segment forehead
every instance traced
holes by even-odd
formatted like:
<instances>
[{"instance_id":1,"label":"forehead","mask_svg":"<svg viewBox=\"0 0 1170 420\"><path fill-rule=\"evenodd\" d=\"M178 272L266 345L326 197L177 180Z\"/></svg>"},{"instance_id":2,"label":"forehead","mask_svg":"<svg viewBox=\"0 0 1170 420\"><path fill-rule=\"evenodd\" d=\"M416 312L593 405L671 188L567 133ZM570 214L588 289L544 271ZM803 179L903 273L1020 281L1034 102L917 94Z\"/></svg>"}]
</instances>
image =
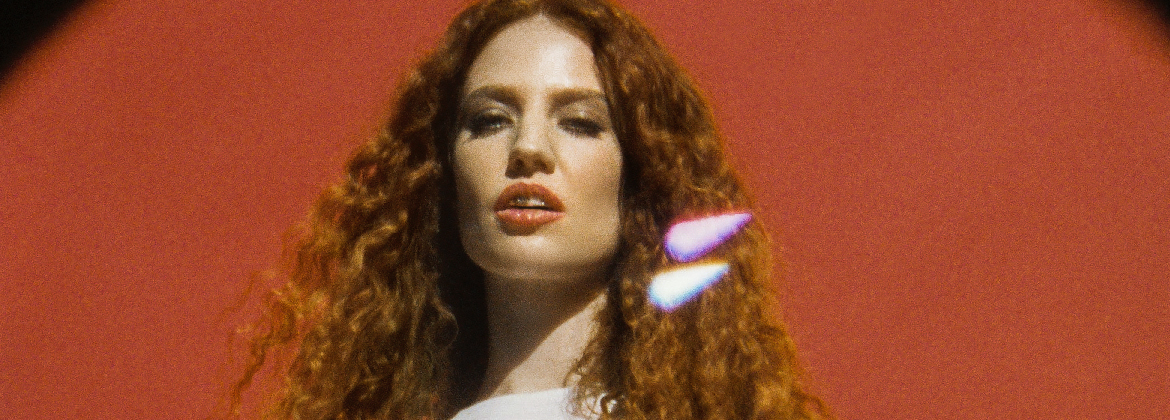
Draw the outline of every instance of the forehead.
<instances>
[{"instance_id":1,"label":"forehead","mask_svg":"<svg viewBox=\"0 0 1170 420\"><path fill-rule=\"evenodd\" d=\"M536 16L511 24L494 36L482 50L471 65L464 88L464 94L484 86L501 86L512 87L522 90L546 90L552 88L601 89L591 49L579 36L543 16Z\"/></svg>"}]
</instances>

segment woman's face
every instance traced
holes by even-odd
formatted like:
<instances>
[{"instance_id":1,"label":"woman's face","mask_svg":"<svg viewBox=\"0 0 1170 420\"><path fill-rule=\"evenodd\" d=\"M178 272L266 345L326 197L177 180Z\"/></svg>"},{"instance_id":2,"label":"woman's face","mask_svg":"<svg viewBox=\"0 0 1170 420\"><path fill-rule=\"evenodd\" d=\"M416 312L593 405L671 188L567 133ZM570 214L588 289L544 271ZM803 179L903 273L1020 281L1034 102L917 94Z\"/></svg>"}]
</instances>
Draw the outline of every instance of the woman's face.
<instances>
[{"instance_id":1,"label":"woman's face","mask_svg":"<svg viewBox=\"0 0 1170 420\"><path fill-rule=\"evenodd\" d=\"M487 44L471 65L461 96L459 126L453 149L461 241L468 255L491 276L522 280L569 280L603 276L617 249L620 216L619 193L623 160L589 45L541 15L509 25Z\"/></svg>"}]
</instances>

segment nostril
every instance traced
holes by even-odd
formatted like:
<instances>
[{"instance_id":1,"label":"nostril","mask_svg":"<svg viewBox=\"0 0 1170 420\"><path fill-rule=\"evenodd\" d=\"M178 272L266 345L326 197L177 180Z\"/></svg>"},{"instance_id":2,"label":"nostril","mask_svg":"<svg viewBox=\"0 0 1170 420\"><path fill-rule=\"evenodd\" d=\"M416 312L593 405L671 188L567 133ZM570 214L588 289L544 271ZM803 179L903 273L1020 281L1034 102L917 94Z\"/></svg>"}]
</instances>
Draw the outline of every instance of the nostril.
<instances>
[{"instance_id":1,"label":"nostril","mask_svg":"<svg viewBox=\"0 0 1170 420\"><path fill-rule=\"evenodd\" d=\"M506 171L506 175L510 177L527 177L539 172L552 173L553 169L552 163L548 156L539 151L530 150L514 149L510 156Z\"/></svg>"},{"instance_id":2,"label":"nostril","mask_svg":"<svg viewBox=\"0 0 1170 420\"><path fill-rule=\"evenodd\" d=\"M530 176L533 172L530 168L530 166L526 160L522 158L514 158L510 160L506 175L510 177L521 177Z\"/></svg>"}]
</instances>

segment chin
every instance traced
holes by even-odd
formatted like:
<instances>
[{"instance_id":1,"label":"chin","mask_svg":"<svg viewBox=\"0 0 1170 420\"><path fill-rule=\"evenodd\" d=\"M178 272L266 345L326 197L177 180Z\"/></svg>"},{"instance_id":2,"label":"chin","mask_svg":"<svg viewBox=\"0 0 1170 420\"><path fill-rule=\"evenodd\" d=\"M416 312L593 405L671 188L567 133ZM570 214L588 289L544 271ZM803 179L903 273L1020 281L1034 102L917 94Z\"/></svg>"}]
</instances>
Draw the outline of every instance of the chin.
<instances>
[{"instance_id":1,"label":"chin","mask_svg":"<svg viewBox=\"0 0 1170 420\"><path fill-rule=\"evenodd\" d=\"M486 272L498 277L529 280L573 279L588 276L604 275L596 270L605 270L612 260L614 247L584 248L575 244L586 243L599 243L585 239L571 244L548 240L548 238L526 236L524 237L507 237L502 241L489 245L482 242L477 246L468 247L468 253L472 260Z\"/></svg>"}]
</instances>

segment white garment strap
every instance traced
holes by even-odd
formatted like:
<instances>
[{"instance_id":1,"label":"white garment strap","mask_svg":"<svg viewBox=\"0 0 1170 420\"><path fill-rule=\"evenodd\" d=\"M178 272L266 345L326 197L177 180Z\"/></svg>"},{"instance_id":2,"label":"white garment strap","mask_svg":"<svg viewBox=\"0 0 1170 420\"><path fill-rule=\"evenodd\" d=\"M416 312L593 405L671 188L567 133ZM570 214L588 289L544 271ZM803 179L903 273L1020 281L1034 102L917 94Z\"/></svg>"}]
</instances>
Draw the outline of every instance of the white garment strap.
<instances>
[{"instance_id":1,"label":"white garment strap","mask_svg":"<svg viewBox=\"0 0 1170 420\"><path fill-rule=\"evenodd\" d=\"M505 395L488 399L461 410L451 420L589 420L588 418L572 415L570 406L571 388L561 388L535 392Z\"/></svg>"}]
</instances>

